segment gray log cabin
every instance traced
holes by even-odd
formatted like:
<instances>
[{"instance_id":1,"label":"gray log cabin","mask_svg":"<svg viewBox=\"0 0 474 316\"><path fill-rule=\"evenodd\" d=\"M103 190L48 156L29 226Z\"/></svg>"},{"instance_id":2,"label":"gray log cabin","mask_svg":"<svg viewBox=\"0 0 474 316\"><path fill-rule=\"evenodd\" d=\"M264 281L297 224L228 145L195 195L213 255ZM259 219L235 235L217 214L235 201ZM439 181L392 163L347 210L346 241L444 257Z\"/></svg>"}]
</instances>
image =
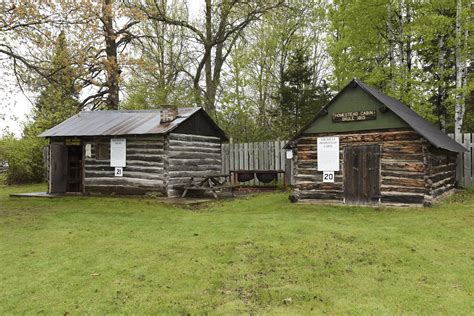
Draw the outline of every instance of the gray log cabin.
<instances>
[{"instance_id":1,"label":"gray log cabin","mask_svg":"<svg viewBox=\"0 0 474 316\"><path fill-rule=\"evenodd\" d=\"M319 200L334 201L349 204L431 204L433 200L455 188L456 160L458 153L467 150L416 113L406 105L357 80L353 80L336 95L286 146L295 152L295 191L289 200Z\"/></svg>"},{"instance_id":2,"label":"gray log cabin","mask_svg":"<svg viewBox=\"0 0 474 316\"><path fill-rule=\"evenodd\" d=\"M160 110L120 111L88 111L82 112L39 135L49 139L48 172L48 193L80 193L125 194L129 195L156 192L169 196L175 196L180 193L175 187L184 185L192 177L197 178L221 172L221 144L228 140L225 134L202 108L167 108Z\"/></svg>"}]
</instances>

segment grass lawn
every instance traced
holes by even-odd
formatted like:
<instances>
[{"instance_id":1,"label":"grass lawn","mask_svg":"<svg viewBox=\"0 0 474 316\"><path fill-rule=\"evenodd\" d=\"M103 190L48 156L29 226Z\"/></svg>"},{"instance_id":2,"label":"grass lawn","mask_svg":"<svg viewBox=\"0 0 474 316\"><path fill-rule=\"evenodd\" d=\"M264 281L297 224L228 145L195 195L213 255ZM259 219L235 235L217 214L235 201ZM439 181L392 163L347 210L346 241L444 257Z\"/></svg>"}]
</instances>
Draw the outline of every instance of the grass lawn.
<instances>
[{"instance_id":1,"label":"grass lawn","mask_svg":"<svg viewBox=\"0 0 474 316\"><path fill-rule=\"evenodd\" d=\"M373 208L288 204L287 194L265 194L249 198L217 203L198 210L182 209L163 204L152 199L77 197L50 200L8 198L10 192L42 191L43 186L0 187L0 313L93 314L116 313L205 314L306 314L310 313L395 314L474 314L474 191L459 194L432 208Z\"/></svg>"}]
</instances>

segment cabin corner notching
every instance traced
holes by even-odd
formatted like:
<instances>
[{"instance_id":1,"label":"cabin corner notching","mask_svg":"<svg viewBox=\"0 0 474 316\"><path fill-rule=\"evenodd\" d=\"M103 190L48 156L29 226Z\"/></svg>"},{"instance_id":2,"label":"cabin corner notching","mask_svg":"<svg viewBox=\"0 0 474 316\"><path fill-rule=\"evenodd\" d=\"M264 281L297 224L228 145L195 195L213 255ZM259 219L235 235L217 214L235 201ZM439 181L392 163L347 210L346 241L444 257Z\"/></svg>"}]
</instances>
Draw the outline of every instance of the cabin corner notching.
<instances>
[{"instance_id":1,"label":"cabin corner notching","mask_svg":"<svg viewBox=\"0 0 474 316\"><path fill-rule=\"evenodd\" d=\"M354 79L332 99L301 132L297 134L287 146L291 144L295 153L295 190L291 200L312 200L335 201L348 204L419 204L429 205L437 198L455 188L456 155L465 149L402 103ZM338 147L326 145L331 139Z\"/></svg>"},{"instance_id":2,"label":"cabin corner notching","mask_svg":"<svg viewBox=\"0 0 474 316\"><path fill-rule=\"evenodd\" d=\"M135 194L144 194L150 192L157 192L169 196L175 196L179 194L175 188L188 182L191 177L197 178L221 172L221 143L227 141L226 135L201 108L180 108L175 111L167 111L165 123L160 119L160 110L148 111L108 111L82 112L40 135L50 140L49 152L48 193L68 193ZM175 113L172 118L170 113Z\"/></svg>"}]
</instances>

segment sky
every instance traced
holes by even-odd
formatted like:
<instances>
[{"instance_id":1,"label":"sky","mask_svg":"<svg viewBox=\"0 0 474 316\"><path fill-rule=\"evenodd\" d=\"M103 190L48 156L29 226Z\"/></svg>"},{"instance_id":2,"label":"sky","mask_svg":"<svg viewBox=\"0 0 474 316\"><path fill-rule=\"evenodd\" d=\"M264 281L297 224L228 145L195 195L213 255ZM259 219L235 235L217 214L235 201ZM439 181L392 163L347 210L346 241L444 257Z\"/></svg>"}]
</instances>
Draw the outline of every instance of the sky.
<instances>
[{"instance_id":1,"label":"sky","mask_svg":"<svg viewBox=\"0 0 474 316\"><path fill-rule=\"evenodd\" d=\"M31 112L33 104L29 101L34 99L32 95L25 96L17 85L12 70L8 68L5 60L0 65L0 138L6 130L13 133L18 137L21 137L23 125L27 120L27 115ZM190 12L191 18L195 18L201 11L205 0L188 0L188 7Z\"/></svg>"}]
</instances>

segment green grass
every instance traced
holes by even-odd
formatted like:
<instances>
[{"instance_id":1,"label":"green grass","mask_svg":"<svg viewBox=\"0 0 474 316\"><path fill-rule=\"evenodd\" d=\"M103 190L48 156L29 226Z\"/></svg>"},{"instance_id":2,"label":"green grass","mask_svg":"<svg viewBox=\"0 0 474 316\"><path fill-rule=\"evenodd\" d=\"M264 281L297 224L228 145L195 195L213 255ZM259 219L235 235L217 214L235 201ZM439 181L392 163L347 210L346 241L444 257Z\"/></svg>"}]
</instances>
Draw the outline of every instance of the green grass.
<instances>
[{"instance_id":1,"label":"green grass","mask_svg":"<svg viewBox=\"0 0 474 316\"><path fill-rule=\"evenodd\" d=\"M154 314L249 314L321 314L470 314L474 313L474 191L459 194L432 208L374 208L288 204L286 194L265 194L249 198L213 204L197 210L182 209L163 204L153 199L77 197L50 200L9 198L8 193L43 190L43 186L0 187L0 313L93 314L115 313Z\"/></svg>"}]
</instances>

